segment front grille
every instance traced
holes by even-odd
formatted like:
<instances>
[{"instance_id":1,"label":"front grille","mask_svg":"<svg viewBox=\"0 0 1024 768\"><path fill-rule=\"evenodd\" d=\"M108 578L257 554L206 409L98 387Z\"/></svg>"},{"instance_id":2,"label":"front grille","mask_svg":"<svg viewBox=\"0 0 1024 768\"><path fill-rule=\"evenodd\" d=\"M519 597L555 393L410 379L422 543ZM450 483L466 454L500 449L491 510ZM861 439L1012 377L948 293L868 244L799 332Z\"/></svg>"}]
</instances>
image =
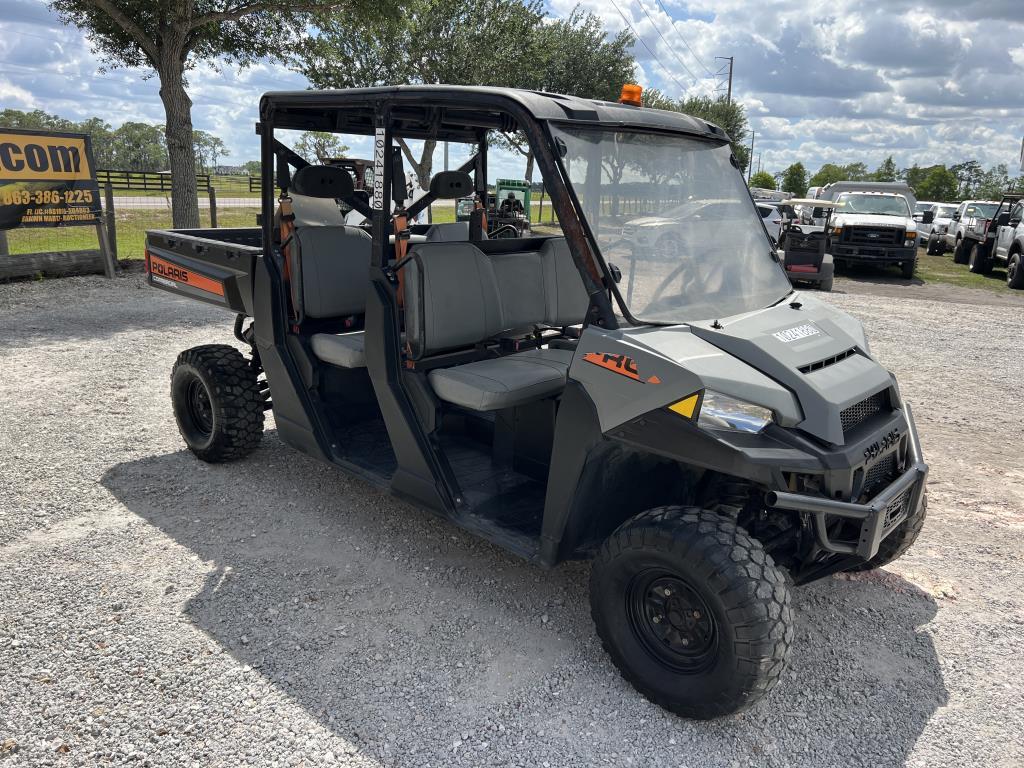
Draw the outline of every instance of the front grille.
<instances>
[{"instance_id":1,"label":"front grille","mask_svg":"<svg viewBox=\"0 0 1024 768\"><path fill-rule=\"evenodd\" d=\"M807 374L835 364L857 353L856 348L852 348L845 351L819 361L801 366L797 369L802 373Z\"/></svg>"},{"instance_id":2,"label":"front grille","mask_svg":"<svg viewBox=\"0 0 1024 768\"><path fill-rule=\"evenodd\" d=\"M873 415L882 411L888 407L888 391L884 390L848 407L841 412L841 422L844 433L848 432Z\"/></svg>"},{"instance_id":3,"label":"front grille","mask_svg":"<svg viewBox=\"0 0 1024 768\"><path fill-rule=\"evenodd\" d=\"M849 227L842 230L841 242L853 245L880 246L902 245L904 238L904 233L903 229L866 227Z\"/></svg>"},{"instance_id":4,"label":"front grille","mask_svg":"<svg viewBox=\"0 0 1024 768\"><path fill-rule=\"evenodd\" d=\"M867 470L864 483L864 493L868 495L873 495L875 491L881 489L895 478L897 464L896 453L892 453L880 459Z\"/></svg>"},{"instance_id":5,"label":"front grille","mask_svg":"<svg viewBox=\"0 0 1024 768\"><path fill-rule=\"evenodd\" d=\"M887 532L904 519L908 511L907 508L910 502L912 489L907 489L887 504L883 521L883 531Z\"/></svg>"}]
</instances>

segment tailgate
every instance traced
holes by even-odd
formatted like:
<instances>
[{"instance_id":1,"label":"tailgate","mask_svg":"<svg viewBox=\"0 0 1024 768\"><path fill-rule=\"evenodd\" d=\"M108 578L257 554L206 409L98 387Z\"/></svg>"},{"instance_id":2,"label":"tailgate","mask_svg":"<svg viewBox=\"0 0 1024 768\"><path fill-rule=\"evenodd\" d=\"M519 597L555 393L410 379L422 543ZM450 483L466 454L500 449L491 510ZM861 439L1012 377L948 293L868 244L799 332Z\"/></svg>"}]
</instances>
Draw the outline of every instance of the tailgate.
<instances>
[{"instance_id":1,"label":"tailgate","mask_svg":"<svg viewBox=\"0 0 1024 768\"><path fill-rule=\"evenodd\" d=\"M252 278L256 259L261 253L261 229L255 228L226 229L156 230L147 232L146 251L147 282L153 287L227 308L234 312L252 316Z\"/></svg>"}]
</instances>

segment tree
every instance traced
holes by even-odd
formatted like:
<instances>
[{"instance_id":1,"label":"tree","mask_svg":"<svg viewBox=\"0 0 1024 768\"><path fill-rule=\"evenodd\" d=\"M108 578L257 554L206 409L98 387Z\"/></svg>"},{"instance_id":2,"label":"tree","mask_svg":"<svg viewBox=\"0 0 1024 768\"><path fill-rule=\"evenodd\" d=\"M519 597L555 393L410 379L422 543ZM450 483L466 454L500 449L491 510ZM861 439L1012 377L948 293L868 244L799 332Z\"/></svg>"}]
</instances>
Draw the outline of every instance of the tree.
<instances>
[{"instance_id":1,"label":"tree","mask_svg":"<svg viewBox=\"0 0 1024 768\"><path fill-rule=\"evenodd\" d=\"M871 176L864 163L860 162L842 166L830 163L825 163L809 181L809 186L821 186L840 181L861 181L870 180Z\"/></svg>"},{"instance_id":2,"label":"tree","mask_svg":"<svg viewBox=\"0 0 1024 768\"><path fill-rule=\"evenodd\" d=\"M746 140L749 134L747 119L743 105L736 101L729 101L725 95L714 98L705 95L676 100L672 100L657 89L647 89L642 95L643 106L680 112L715 124L724 129L731 140L731 148L741 171L745 173L750 159Z\"/></svg>"},{"instance_id":3,"label":"tree","mask_svg":"<svg viewBox=\"0 0 1024 768\"><path fill-rule=\"evenodd\" d=\"M315 29L289 60L317 88L338 88L384 85L419 84L494 85L521 88L536 65L532 58L534 37L543 19L541 0L473 0L453 4L447 0L413 0L402 5L401 14L374 13L358 20L347 14L323 13L318 16ZM425 138L417 157L404 137L396 138L422 189L428 189L433 167L433 155L438 141Z\"/></svg>"},{"instance_id":4,"label":"tree","mask_svg":"<svg viewBox=\"0 0 1024 768\"><path fill-rule=\"evenodd\" d=\"M307 131L301 135L294 148L297 153L310 163L323 163L329 158L343 157L350 148L344 144L338 135L327 132Z\"/></svg>"},{"instance_id":5,"label":"tree","mask_svg":"<svg viewBox=\"0 0 1024 768\"><path fill-rule=\"evenodd\" d=\"M998 164L982 174L978 185L974 193L977 198L999 200L1010 186L1006 164Z\"/></svg>"},{"instance_id":6,"label":"tree","mask_svg":"<svg viewBox=\"0 0 1024 768\"><path fill-rule=\"evenodd\" d=\"M750 180L749 185L753 187L763 188L772 190L776 190L776 184L774 176L766 171L762 170L753 174Z\"/></svg>"},{"instance_id":7,"label":"tree","mask_svg":"<svg viewBox=\"0 0 1024 768\"><path fill-rule=\"evenodd\" d=\"M894 182L897 177L897 168L891 155L883 161L873 175L874 181L885 182Z\"/></svg>"},{"instance_id":8,"label":"tree","mask_svg":"<svg viewBox=\"0 0 1024 768\"><path fill-rule=\"evenodd\" d=\"M531 43L530 69L517 75L518 83L510 82L506 84L529 89L609 101L618 99L623 84L633 80L636 65L631 50L635 40L632 34L623 30L610 40L599 16L576 7L567 18L537 25ZM525 181L533 182L533 156L524 137L519 133L496 136L497 145L526 157Z\"/></svg>"},{"instance_id":9,"label":"tree","mask_svg":"<svg viewBox=\"0 0 1024 768\"><path fill-rule=\"evenodd\" d=\"M808 180L806 168L801 162L796 162L787 167L783 173L781 184L781 189L794 195L800 197L806 194L808 186Z\"/></svg>"},{"instance_id":10,"label":"tree","mask_svg":"<svg viewBox=\"0 0 1024 768\"><path fill-rule=\"evenodd\" d=\"M174 227L199 227L199 215L192 131L191 102L186 89L186 73L200 61L225 60L242 67L272 51L283 50L304 32L311 10L347 6L349 24L355 11L366 12L371 6L363 0L180 0L176 2L153 2L149 0L50 0L49 5L64 23L83 28L94 49L110 67L144 67L152 69L159 78L161 99L165 110L165 132L172 182L172 215ZM372 11L382 13L378 5Z\"/></svg>"},{"instance_id":11,"label":"tree","mask_svg":"<svg viewBox=\"0 0 1024 768\"><path fill-rule=\"evenodd\" d=\"M929 169L923 179L911 185L920 199L941 202L951 201L956 198L957 188L957 177L943 165L936 165Z\"/></svg>"},{"instance_id":12,"label":"tree","mask_svg":"<svg viewBox=\"0 0 1024 768\"><path fill-rule=\"evenodd\" d=\"M977 197L977 189L981 185L984 173L980 163L974 160L970 160L952 166L948 169L957 177L958 183L956 196L961 199Z\"/></svg>"},{"instance_id":13,"label":"tree","mask_svg":"<svg viewBox=\"0 0 1024 768\"><path fill-rule=\"evenodd\" d=\"M220 138L199 129L193 129L193 151L197 168L205 172L216 168L218 158L222 156L228 156L230 153Z\"/></svg>"},{"instance_id":14,"label":"tree","mask_svg":"<svg viewBox=\"0 0 1024 768\"><path fill-rule=\"evenodd\" d=\"M166 169L168 157L164 133L161 127L139 122L128 121L112 132L110 143L110 152L111 166L118 169L138 171L158 171Z\"/></svg>"},{"instance_id":15,"label":"tree","mask_svg":"<svg viewBox=\"0 0 1024 768\"><path fill-rule=\"evenodd\" d=\"M261 177L262 165L259 160L250 160L243 163L242 168L247 175L255 177Z\"/></svg>"}]
</instances>

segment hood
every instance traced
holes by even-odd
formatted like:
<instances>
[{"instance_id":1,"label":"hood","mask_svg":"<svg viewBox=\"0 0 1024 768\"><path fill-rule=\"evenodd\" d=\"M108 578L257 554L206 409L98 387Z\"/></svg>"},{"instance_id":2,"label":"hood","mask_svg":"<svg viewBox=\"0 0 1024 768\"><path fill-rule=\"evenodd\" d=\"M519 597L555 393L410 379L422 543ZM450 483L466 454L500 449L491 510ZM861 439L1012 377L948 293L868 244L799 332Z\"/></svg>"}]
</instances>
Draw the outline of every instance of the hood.
<instances>
[{"instance_id":1,"label":"hood","mask_svg":"<svg viewBox=\"0 0 1024 768\"><path fill-rule=\"evenodd\" d=\"M845 443L840 414L843 410L892 385L892 375L871 357L861 324L836 308L806 294L793 294L780 305L721 321L705 321L689 324L693 334L742 361L795 394L803 414L803 421L795 426L836 446ZM725 393L757 403L756 397L744 396L743 382L737 382L734 391Z\"/></svg>"},{"instance_id":2,"label":"hood","mask_svg":"<svg viewBox=\"0 0 1024 768\"><path fill-rule=\"evenodd\" d=\"M659 226L676 223L674 219L656 216L648 216L627 221L623 228L653 226Z\"/></svg>"},{"instance_id":3,"label":"hood","mask_svg":"<svg viewBox=\"0 0 1024 768\"><path fill-rule=\"evenodd\" d=\"M886 228L895 228L904 229L913 228L914 224L912 219L892 215L849 213L842 213L832 216L832 226L868 226Z\"/></svg>"}]
</instances>

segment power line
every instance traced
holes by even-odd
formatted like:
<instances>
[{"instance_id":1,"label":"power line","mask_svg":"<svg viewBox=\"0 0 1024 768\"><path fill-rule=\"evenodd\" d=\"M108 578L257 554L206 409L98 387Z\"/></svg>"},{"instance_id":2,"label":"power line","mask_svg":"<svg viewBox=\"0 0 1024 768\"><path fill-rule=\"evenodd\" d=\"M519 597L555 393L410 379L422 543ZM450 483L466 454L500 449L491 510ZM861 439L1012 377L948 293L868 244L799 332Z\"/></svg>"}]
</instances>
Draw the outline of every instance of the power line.
<instances>
[{"instance_id":1,"label":"power line","mask_svg":"<svg viewBox=\"0 0 1024 768\"><path fill-rule=\"evenodd\" d=\"M660 59L637 32L629 18L628 19L618 5L615 0L611 0L613 6L622 18L629 28L655 61L667 72L669 76L680 88L684 94L689 90L688 87L683 85L675 76L672 72Z\"/></svg>"},{"instance_id":2,"label":"power line","mask_svg":"<svg viewBox=\"0 0 1024 768\"><path fill-rule=\"evenodd\" d=\"M694 79L695 83L699 84L700 80L675 52L672 46L648 12L642 1L643 0L637 0L637 4L655 29L659 36L666 45L669 51L672 55L680 64L689 75Z\"/></svg>"},{"instance_id":3,"label":"power line","mask_svg":"<svg viewBox=\"0 0 1024 768\"><path fill-rule=\"evenodd\" d=\"M660 0L656 0L657 3L661 10L666 13L673 22L671 26L673 30L679 37L694 58L700 65L708 75L713 76L710 70L697 55L687 41L678 30L675 25L673 17L668 12Z\"/></svg>"}]
</instances>

